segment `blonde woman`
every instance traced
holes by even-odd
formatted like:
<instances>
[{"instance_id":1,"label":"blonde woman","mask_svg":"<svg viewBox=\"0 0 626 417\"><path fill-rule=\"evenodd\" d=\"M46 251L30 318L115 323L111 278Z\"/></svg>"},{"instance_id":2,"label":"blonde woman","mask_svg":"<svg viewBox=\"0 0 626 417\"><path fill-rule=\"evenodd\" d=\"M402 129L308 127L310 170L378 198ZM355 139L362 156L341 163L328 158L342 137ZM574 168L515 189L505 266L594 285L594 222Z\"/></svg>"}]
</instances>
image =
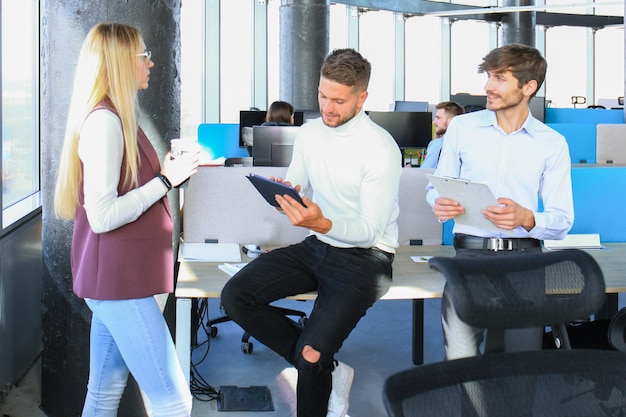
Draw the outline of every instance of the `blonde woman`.
<instances>
[{"instance_id":1,"label":"blonde woman","mask_svg":"<svg viewBox=\"0 0 626 417\"><path fill-rule=\"evenodd\" d=\"M172 219L166 195L169 190L197 172L198 154L172 159L168 152L161 165L156 152L137 122L137 90L148 88L150 71L155 65L137 28L117 23L100 23L91 29L82 46L76 71L54 201L56 214L61 218L74 221L71 260L74 293L85 300L92 312L90 339L90 374L82 417L115 416L130 371L147 397L153 416L190 417L192 397L175 353L173 342L154 295L173 292Z\"/></svg>"}]
</instances>

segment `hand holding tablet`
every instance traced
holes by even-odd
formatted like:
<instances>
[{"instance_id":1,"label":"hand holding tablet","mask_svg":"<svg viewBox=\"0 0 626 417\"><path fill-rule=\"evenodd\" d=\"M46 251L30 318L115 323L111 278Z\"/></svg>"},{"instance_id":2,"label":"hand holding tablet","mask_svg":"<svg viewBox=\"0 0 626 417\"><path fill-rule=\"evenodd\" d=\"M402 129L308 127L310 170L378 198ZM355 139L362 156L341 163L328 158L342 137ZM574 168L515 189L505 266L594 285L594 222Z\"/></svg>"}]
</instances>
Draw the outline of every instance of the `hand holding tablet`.
<instances>
[{"instance_id":1,"label":"hand holding tablet","mask_svg":"<svg viewBox=\"0 0 626 417\"><path fill-rule=\"evenodd\" d=\"M275 198L275 195L288 195L297 201L303 206L306 207L299 194L295 189L295 188L283 183L272 180L268 178L252 173L246 176L268 203L275 207L280 207Z\"/></svg>"}]
</instances>

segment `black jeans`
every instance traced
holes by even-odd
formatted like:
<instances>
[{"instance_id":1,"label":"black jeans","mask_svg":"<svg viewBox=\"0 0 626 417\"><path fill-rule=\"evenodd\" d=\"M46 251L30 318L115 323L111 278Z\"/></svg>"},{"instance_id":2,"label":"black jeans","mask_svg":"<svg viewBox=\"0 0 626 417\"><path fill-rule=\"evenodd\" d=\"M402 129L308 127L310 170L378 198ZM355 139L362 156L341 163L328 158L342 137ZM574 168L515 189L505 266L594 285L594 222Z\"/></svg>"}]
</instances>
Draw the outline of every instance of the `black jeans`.
<instances>
[{"instance_id":1,"label":"black jeans","mask_svg":"<svg viewBox=\"0 0 626 417\"><path fill-rule=\"evenodd\" d=\"M369 307L389 290L391 283L393 255L374 249L352 248L337 248L321 242L314 236L309 236L303 242L263 254L240 271L227 283L222 293L222 303L228 315L255 338L282 356L298 369L297 402L298 417L326 417L331 387L334 356ZM290 296L314 291L319 293L304 329L298 325L284 314L270 305L274 301ZM303 347L308 345L320 353L321 357L318 363L308 363L301 355Z\"/></svg>"}]
</instances>

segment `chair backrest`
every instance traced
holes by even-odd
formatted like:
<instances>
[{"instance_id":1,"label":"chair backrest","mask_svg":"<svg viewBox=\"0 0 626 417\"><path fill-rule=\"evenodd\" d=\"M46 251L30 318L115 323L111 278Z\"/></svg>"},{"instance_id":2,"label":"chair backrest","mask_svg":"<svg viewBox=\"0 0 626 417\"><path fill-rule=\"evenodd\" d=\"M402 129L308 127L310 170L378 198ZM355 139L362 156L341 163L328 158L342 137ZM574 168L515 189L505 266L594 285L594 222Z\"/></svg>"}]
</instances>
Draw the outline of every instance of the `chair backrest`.
<instances>
[{"instance_id":1,"label":"chair backrest","mask_svg":"<svg viewBox=\"0 0 626 417\"><path fill-rule=\"evenodd\" d=\"M573 321L596 313L603 305L605 298L605 286L602 271L592 256L581 250L569 249L558 251L534 254L469 258L465 257L433 258L429 261L431 267L443 273L446 278L447 286L446 291L461 319L472 326L484 328L526 328Z\"/></svg>"},{"instance_id":2,"label":"chair backrest","mask_svg":"<svg viewBox=\"0 0 626 417\"><path fill-rule=\"evenodd\" d=\"M450 417L527 416L531 417L546 416L623 416L626 411L626 355L614 350L583 350L559 351L552 350L502 353L438 362L411 368L392 375L385 382L383 390L383 400L389 417Z\"/></svg>"}]
</instances>

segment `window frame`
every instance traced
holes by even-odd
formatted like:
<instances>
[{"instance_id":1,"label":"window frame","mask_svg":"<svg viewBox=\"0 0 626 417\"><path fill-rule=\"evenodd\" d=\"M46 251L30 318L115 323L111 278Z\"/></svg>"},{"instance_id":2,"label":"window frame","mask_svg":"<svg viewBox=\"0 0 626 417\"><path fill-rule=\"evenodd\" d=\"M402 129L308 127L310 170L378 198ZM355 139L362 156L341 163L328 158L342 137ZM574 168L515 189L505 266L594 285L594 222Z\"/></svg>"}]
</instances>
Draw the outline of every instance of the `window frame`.
<instances>
[{"instance_id":1,"label":"window frame","mask_svg":"<svg viewBox=\"0 0 626 417\"><path fill-rule=\"evenodd\" d=\"M31 21L34 32L33 41L31 45L33 82L32 87L32 101L30 105L33 112L32 117L34 138L32 136L33 152L31 156L34 160L32 169L34 190L24 195L8 206L4 208L4 193L0 194L0 207L2 207L2 216L0 220L0 236L4 236L41 213L42 209L41 176L41 128L40 87L39 83L41 58L39 53L41 44L40 35L40 12L37 0L30 0L32 4L32 12ZM3 73L2 68L5 61L5 56L2 46L2 31L0 31L0 92L5 93L2 78ZM0 171L4 173L4 164L3 147L0 147ZM0 125L3 126L3 117L4 113L2 101L0 101ZM4 8L0 6L0 25L5 12ZM4 178L1 179L4 187ZM4 144L4 134L2 138Z\"/></svg>"}]
</instances>

